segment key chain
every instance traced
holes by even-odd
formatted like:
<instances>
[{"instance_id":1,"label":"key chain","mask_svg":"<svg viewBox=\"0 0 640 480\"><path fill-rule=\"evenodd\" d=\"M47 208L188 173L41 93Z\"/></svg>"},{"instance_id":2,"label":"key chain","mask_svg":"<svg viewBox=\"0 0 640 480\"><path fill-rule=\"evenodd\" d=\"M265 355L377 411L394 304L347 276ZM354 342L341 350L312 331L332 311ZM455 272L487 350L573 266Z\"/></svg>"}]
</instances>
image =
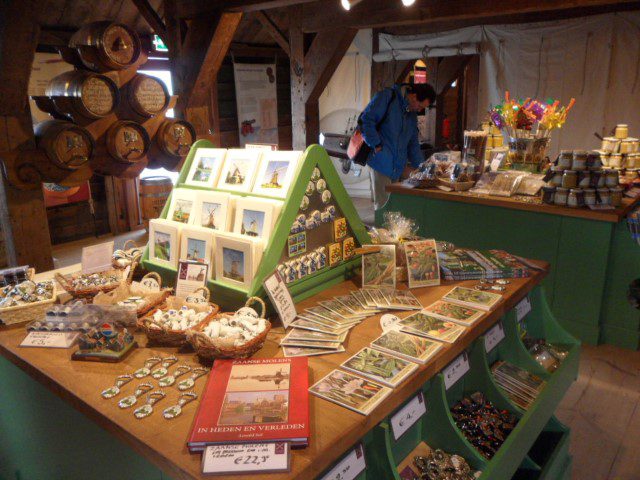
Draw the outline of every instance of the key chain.
<instances>
[{"instance_id":1,"label":"key chain","mask_svg":"<svg viewBox=\"0 0 640 480\"><path fill-rule=\"evenodd\" d=\"M177 388L181 391L185 391L191 388L195 385L195 381L202 376L208 373L208 368L198 367L193 369L192 375L188 378L181 381L177 384Z\"/></svg>"},{"instance_id":2,"label":"key chain","mask_svg":"<svg viewBox=\"0 0 640 480\"><path fill-rule=\"evenodd\" d=\"M125 409L130 407L137 403L138 397L148 392L153 389L153 385L150 383L141 383L135 390L134 394L128 396L122 399L118 402L118 406L122 409Z\"/></svg>"},{"instance_id":3,"label":"key chain","mask_svg":"<svg viewBox=\"0 0 640 480\"><path fill-rule=\"evenodd\" d=\"M161 366L157 368L151 372L151 376L155 379L160 379L168 374L168 368L174 364L177 363L178 359L176 356L172 355L162 360Z\"/></svg>"},{"instance_id":4,"label":"key chain","mask_svg":"<svg viewBox=\"0 0 640 480\"><path fill-rule=\"evenodd\" d=\"M147 376L151 373L151 368L163 360L159 357L151 357L144 361L144 367L141 368L135 371L134 374L135 378L141 379Z\"/></svg>"},{"instance_id":5,"label":"key chain","mask_svg":"<svg viewBox=\"0 0 640 480\"><path fill-rule=\"evenodd\" d=\"M163 415L165 419L169 420L181 415L182 411L182 407L198 398L198 395L194 392L187 392L180 394L177 404L167 408L163 411Z\"/></svg>"},{"instance_id":6,"label":"key chain","mask_svg":"<svg viewBox=\"0 0 640 480\"><path fill-rule=\"evenodd\" d=\"M165 392L161 390L157 390L148 394L147 402L143 405L134 410L134 415L137 419L141 419L150 416L153 412L153 405L158 402L162 400L166 396Z\"/></svg>"},{"instance_id":7,"label":"key chain","mask_svg":"<svg viewBox=\"0 0 640 480\"><path fill-rule=\"evenodd\" d=\"M101 396L105 399L109 399L117 396L120 392L121 387L133 380L133 375L129 374L124 375L116 376L115 384L112 386L106 389L101 392Z\"/></svg>"},{"instance_id":8,"label":"key chain","mask_svg":"<svg viewBox=\"0 0 640 480\"><path fill-rule=\"evenodd\" d=\"M179 365L174 371L172 375L168 375L162 378L158 382L159 387L168 387L174 384L177 378L190 372L193 369L187 365Z\"/></svg>"}]
</instances>

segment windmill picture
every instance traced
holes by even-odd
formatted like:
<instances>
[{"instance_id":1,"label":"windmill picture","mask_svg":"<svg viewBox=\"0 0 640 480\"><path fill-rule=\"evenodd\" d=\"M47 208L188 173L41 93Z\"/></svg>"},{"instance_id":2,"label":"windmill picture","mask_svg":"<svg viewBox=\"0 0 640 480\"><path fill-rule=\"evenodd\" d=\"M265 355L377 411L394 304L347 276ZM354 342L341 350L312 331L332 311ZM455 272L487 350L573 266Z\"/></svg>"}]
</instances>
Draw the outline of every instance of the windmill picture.
<instances>
[{"instance_id":1,"label":"windmill picture","mask_svg":"<svg viewBox=\"0 0 640 480\"><path fill-rule=\"evenodd\" d=\"M243 218L241 226L241 234L250 236L255 237L261 236L263 229L265 216L265 212L261 211L249 210L243 210Z\"/></svg>"},{"instance_id":2,"label":"windmill picture","mask_svg":"<svg viewBox=\"0 0 640 480\"><path fill-rule=\"evenodd\" d=\"M242 171L240 167L237 163L234 163L233 167L228 173L226 179L226 183L234 185L240 185L245 182L246 176Z\"/></svg>"},{"instance_id":3,"label":"windmill picture","mask_svg":"<svg viewBox=\"0 0 640 480\"><path fill-rule=\"evenodd\" d=\"M216 203L211 203L205 202L202 204L201 219L201 226L206 228L217 229L216 222L216 213L220 208L222 204Z\"/></svg>"},{"instance_id":4,"label":"windmill picture","mask_svg":"<svg viewBox=\"0 0 640 480\"><path fill-rule=\"evenodd\" d=\"M269 163L269 164L265 172L262 185L261 184L262 188L266 188L279 189L283 188L280 178L285 174L289 166L289 162L277 161L273 161Z\"/></svg>"}]
</instances>

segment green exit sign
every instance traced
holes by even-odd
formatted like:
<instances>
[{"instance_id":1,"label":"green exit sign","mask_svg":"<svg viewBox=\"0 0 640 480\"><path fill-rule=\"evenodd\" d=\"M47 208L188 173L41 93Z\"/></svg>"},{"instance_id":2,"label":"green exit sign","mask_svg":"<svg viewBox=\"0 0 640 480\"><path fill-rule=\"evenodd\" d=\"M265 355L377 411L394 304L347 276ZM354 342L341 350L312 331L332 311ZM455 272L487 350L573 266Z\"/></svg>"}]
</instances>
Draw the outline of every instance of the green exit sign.
<instances>
[{"instance_id":1,"label":"green exit sign","mask_svg":"<svg viewBox=\"0 0 640 480\"><path fill-rule=\"evenodd\" d=\"M153 35L153 40L152 42L154 46L155 51L162 52L168 52L168 48L167 47L162 40L158 35Z\"/></svg>"}]
</instances>

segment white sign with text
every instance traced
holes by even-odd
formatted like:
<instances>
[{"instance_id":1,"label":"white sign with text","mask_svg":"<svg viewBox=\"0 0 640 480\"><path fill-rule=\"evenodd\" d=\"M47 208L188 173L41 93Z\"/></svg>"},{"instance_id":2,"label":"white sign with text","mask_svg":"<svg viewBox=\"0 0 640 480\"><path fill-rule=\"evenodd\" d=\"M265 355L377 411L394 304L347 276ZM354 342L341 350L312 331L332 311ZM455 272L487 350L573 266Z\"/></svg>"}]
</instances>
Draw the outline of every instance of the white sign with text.
<instances>
[{"instance_id":1,"label":"white sign with text","mask_svg":"<svg viewBox=\"0 0 640 480\"><path fill-rule=\"evenodd\" d=\"M297 316L297 313L293 299L288 289L286 284L278 271L276 271L264 281L263 285L285 328L288 328L289 324L294 321Z\"/></svg>"},{"instance_id":2,"label":"white sign with text","mask_svg":"<svg viewBox=\"0 0 640 480\"><path fill-rule=\"evenodd\" d=\"M396 441L413 425L427 412L426 405L423 393L419 392L416 396L391 417L391 425L394 437Z\"/></svg>"},{"instance_id":3,"label":"white sign with text","mask_svg":"<svg viewBox=\"0 0 640 480\"><path fill-rule=\"evenodd\" d=\"M288 472L290 465L290 455L289 444L285 442L277 442L273 443L235 444L209 446L205 449L202 459L202 473L216 475L246 473L261 473Z\"/></svg>"},{"instance_id":4,"label":"white sign with text","mask_svg":"<svg viewBox=\"0 0 640 480\"><path fill-rule=\"evenodd\" d=\"M485 350L487 353L493 350L505 337L504 326L503 328L502 322L498 322L498 323L488 330L485 336Z\"/></svg>"},{"instance_id":5,"label":"white sign with text","mask_svg":"<svg viewBox=\"0 0 640 480\"><path fill-rule=\"evenodd\" d=\"M470 367L467 353L465 351L460 355L446 367L442 371L444 378L445 387L447 390L453 385L469 371Z\"/></svg>"},{"instance_id":6,"label":"white sign with text","mask_svg":"<svg viewBox=\"0 0 640 480\"><path fill-rule=\"evenodd\" d=\"M360 473L366 469L366 463L362 444L359 444L345 457L325 475L321 477L321 480L354 480Z\"/></svg>"},{"instance_id":7,"label":"white sign with text","mask_svg":"<svg viewBox=\"0 0 640 480\"><path fill-rule=\"evenodd\" d=\"M75 344L80 332L49 332L31 331L25 338L20 345L22 347L32 347L55 348L68 348Z\"/></svg>"}]
</instances>

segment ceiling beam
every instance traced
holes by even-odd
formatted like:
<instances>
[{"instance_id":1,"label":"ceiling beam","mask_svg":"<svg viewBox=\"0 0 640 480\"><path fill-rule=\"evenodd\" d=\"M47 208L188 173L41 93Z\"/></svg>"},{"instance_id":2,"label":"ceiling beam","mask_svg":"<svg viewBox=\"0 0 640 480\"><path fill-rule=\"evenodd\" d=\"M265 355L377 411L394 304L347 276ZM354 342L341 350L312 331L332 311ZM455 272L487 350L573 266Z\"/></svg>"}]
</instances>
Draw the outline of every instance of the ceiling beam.
<instances>
[{"instance_id":1,"label":"ceiling beam","mask_svg":"<svg viewBox=\"0 0 640 480\"><path fill-rule=\"evenodd\" d=\"M204 13L211 13L217 11L228 11L241 12L245 13L270 9L287 7L301 4L315 2L320 0L180 0L177 6L179 18L194 18ZM323 4L328 0L321 0Z\"/></svg>"},{"instance_id":2,"label":"ceiling beam","mask_svg":"<svg viewBox=\"0 0 640 480\"><path fill-rule=\"evenodd\" d=\"M289 42L279 28L272 19L270 19L266 13L262 11L257 11L254 15L263 27L273 38L280 47L285 51L288 56L290 56L290 51Z\"/></svg>"},{"instance_id":3,"label":"ceiling beam","mask_svg":"<svg viewBox=\"0 0 640 480\"><path fill-rule=\"evenodd\" d=\"M141 15L153 30L162 40L167 46L167 29L162 19L150 4L148 0L131 0L138 10Z\"/></svg>"},{"instance_id":4,"label":"ceiling beam","mask_svg":"<svg viewBox=\"0 0 640 480\"><path fill-rule=\"evenodd\" d=\"M530 0L495 0L488 2L480 2L473 0L419 0L411 7L403 7L400 2L390 2L386 0L370 0L360 3L347 12L340 6L339 2L321 2L304 5L302 30L306 32L316 32L329 28L378 28L395 26L429 24L437 22L474 19L478 21L489 18L498 18L519 14L543 12L559 12L569 9L605 6L617 7L621 5L637 3L637 0L538 0L534 2Z\"/></svg>"}]
</instances>

